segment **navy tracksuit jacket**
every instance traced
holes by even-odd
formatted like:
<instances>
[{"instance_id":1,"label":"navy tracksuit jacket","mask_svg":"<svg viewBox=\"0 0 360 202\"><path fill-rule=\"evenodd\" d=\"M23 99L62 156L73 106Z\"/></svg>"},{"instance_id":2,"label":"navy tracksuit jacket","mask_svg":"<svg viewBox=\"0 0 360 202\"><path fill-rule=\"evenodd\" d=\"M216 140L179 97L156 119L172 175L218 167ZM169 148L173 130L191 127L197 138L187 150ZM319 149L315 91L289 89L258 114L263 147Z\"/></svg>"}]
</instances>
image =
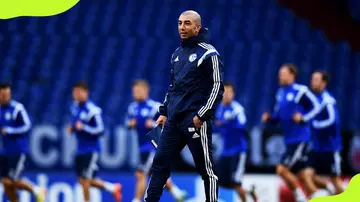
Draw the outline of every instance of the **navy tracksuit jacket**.
<instances>
[{"instance_id":1,"label":"navy tracksuit jacket","mask_svg":"<svg viewBox=\"0 0 360 202\"><path fill-rule=\"evenodd\" d=\"M220 59L219 54L213 46L207 43L208 34L208 30L203 28L197 36L183 41L180 47L176 49L171 58L171 84L164 103L159 109L161 115L165 115L168 118L162 133L153 163L151 180L145 198L145 202L159 202L163 188L170 175L170 168L173 157L181 151L186 144L191 151L198 171L204 181L207 202L212 202L217 201L218 186L216 173L213 168L212 147L212 126L215 110L222 98L224 89L223 84L223 74L222 69L223 65ZM193 123L194 116L198 116L203 122L201 129L196 129Z\"/></svg>"}]
</instances>

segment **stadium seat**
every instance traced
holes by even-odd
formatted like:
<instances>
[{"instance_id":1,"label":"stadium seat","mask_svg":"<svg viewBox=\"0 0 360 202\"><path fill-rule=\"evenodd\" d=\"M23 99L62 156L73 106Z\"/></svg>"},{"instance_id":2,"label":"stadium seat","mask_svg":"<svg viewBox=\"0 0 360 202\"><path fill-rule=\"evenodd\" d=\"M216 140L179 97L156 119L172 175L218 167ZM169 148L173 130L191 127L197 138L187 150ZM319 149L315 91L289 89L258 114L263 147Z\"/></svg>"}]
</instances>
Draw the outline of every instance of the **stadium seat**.
<instances>
[{"instance_id":1,"label":"stadium seat","mask_svg":"<svg viewBox=\"0 0 360 202\"><path fill-rule=\"evenodd\" d=\"M142 78L149 80L151 87L151 96L162 102L169 83L170 59L172 53L180 44L176 24L179 13L189 8L199 11L203 18L203 24L210 29L213 43L221 55L225 65L225 79L236 84L237 99L246 107L250 125L257 124L262 111L270 107L277 87L277 72L282 63L293 62L299 66L300 72L297 82L308 84L311 72L320 68L329 71L333 77L330 90L338 100L342 120L353 120L351 124L360 123L360 110L357 104L360 100L360 82L349 82L349 76L359 75L359 56L350 52L350 48L344 44L331 45L320 31L312 30L306 21L297 18L288 10L279 7L272 1L216 0L210 4L206 1L159 1L151 0L144 2L110 0L106 2L96 1L86 4L77 5L66 13L49 18L21 18L10 20L0 27L0 48L7 51L0 53L1 68L0 79L13 82L15 97L25 103L34 120L39 123L54 122L60 124L68 119L68 106L71 101L71 85L78 80L84 79L90 82L92 97L99 105L103 107L110 124L118 124L124 120L118 114L125 114L127 105L131 100L131 84L134 79ZM351 1L352 7L359 7L358 1ZM346 96L354 93L350 102Z\"/></svg>"}]
</instances>

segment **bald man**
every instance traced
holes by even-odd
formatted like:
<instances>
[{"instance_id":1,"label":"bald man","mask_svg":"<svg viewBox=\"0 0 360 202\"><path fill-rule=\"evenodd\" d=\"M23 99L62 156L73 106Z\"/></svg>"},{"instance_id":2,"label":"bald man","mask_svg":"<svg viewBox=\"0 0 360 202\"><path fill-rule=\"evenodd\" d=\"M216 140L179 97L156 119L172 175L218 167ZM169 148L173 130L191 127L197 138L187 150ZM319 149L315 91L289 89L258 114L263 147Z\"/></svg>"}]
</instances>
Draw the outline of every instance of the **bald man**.
<instances>
[{"instance_id":1,"label":"bald man","mask_svg":"<svg viewBox=\"0 0 360 202\"><path fill-rule=\"evenodd\" d=\"M178 29L181 40L181 46L176 49L171 58L171 84L164 102L159 108L160 114L156 124L164 125L163 131L161 135L151 171L152 175L145 198L145 202L158 202L162 194L163 188L170 175L170 169L174 156L178 155L185 145L188 145L196 165L196 169L203 179L205 188L206 202L213 202L218 201L218 178L214 170L214 166L212 154L212 125L216 108L221 101L224 90L222 75L222 69L223 65L220 59L219 54L213 46L207 43L208 39L208 29L202 28L200 15L194 11L186 11L179 16L178 23Z\"/></svg>"}]
</instances>

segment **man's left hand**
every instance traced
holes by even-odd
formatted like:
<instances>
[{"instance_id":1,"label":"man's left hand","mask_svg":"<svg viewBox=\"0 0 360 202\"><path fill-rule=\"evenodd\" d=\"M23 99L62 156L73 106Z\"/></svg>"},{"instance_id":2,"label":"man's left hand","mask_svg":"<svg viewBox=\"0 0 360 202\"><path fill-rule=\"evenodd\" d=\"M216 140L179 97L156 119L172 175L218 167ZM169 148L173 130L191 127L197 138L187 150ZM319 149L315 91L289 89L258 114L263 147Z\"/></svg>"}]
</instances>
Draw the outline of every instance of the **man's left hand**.
<instances>
[{"instance_id":1,"label":"man's left hand","mask_svg":"<svg viewBox=\"0 0 360 202\"><path fill-rule=\"evenodd\" d=\"M83 125L81 121L76 121L75 126L76 130L81 131L83 129Z\"/></svg>"},{"instance_id":2,"label":"man's left hand","mask_svg":"<svg viewBox=\"0 0 360 202\"><path fill-rule=\"evenodd\" d=\"M297 123L301 123L303 119L302 114L300 112L296 112L293 117L293 120Z\"/></svg>"},{"instance_id":3,"label":"man's left hand","mask_svg":"<svg viewBox=\"0 0 360 202\"><path fill-rule=\"evenodd\" d=\"M153 128L154 126L154 121L151 119L147 119L145 123L145 127L149 129Z\"/></svg>"},{"instance_id":4,"label":"man's left hand","mask_svg":"<svg viewBox=\"0 0 360 202\"><path fill-rule=\"evenodd\" d=\"M194 126L198 129L201 128L201 127L203 123L196 115L193 119Z\"/></svg>"},{"instance_id":5,"label":"man's left hand","mask_svg":"<svg viewBox=\"0 0 360 202\"><path fill-rule=\"evenodd\" d=\"M5 128L3 128L2 127L1 132L4 137L6 135L6 131Z\"/></svg>"}]
</instances>

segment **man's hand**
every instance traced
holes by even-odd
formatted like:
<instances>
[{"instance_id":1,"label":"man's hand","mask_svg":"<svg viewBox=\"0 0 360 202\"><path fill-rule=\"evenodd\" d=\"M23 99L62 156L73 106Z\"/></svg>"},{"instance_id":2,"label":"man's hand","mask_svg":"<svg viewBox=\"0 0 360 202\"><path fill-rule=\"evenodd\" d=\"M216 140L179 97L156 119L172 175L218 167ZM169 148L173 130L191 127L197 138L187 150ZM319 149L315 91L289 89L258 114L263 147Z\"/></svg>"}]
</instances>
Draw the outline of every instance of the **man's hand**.
<instances>
[{"instance_id":1,"label":"man's hand","mask_svg":"<svg viewBox=\"0 0 360 202\"><path fill-rule=\"evenodd\" d=\"M67 132L70 134L72 134L74 131L74 129L70 124L67 128Z\"/></svg>"},{"instance_id":2,"label":"man's hand","mask_svg":"<svg viewBox=\"0 0 360 202\"><path fill-rule=\"evenodd\" d=\"M149 129L153 128L154 127L154 123L152 119L147 119L145 123L145 127Z\"/></svg>"},{"instance_id":3,"label":"man's hand","mask_svg":"<svg viewBox=\"0 0 360 202\"><path fill-rule=\"evenodd\" d=\"M134 118L129 121L128 126L130 128L132 128L136 127L137 123L136 119Z\"/></svg>"},{"instance_id":4,"label":"man's hand","mask_svg":"<svg viewBox=\"0 0 360 202\"><path fill-rule=\"evenodd\" d=\"M163 115L160 115L157 120L156 123L156 124L160 125L164 125L166 122L167 121L167 117Z\"/></svg>"},{"instance_id":5,"label":"man's hand","mask_svg":"<svg viewBox=\"0 0 360 202\"><path fill-rule=\"evenodd\" d=\"M302 114L300 112L296 112L293 116L293 120L297 123L301 123L303 119Z\"/></svg>"},{"instance_id":6,"label":"man's hand","mask_svg":"<svg viewBox=\"0 0 360 202\"><path fill-rule=\"evenodd\" d=\"M76 130L81 131L83 129L83 125L81 121L77 120L79 121L76 121L75 126Z\"/></svg>"},{"instance_id":7,"label":"man's hand","mask_svg":"<svg viewBox=\"0 0 360 202\"><path fill-rule=\"evenodd\" d=\"M1 129L1 133L4 137L6 135L6 131L5 128L3 128Z\"/></svg>"},{"instance_id":8,"label":"man's hand","mask_svg":"<svg viewBox=\"0 0 360 202\"><path fill-rule=\"evenodd\" d=\"M269 112L264 112L261 118L261 121L265 123L269 121L271 116Z\"/></svg>"},{"instance_id":9,"label":"man's hand","mask_svg":"<svg viewBox=\"0 0 360 202\"><path fill-rule=\"evenodd\" d=\"M197 116L194 116L193 121L194 125L197 129L201 128L201 127L203 123Z\"/></svg>"}]
</instances>

